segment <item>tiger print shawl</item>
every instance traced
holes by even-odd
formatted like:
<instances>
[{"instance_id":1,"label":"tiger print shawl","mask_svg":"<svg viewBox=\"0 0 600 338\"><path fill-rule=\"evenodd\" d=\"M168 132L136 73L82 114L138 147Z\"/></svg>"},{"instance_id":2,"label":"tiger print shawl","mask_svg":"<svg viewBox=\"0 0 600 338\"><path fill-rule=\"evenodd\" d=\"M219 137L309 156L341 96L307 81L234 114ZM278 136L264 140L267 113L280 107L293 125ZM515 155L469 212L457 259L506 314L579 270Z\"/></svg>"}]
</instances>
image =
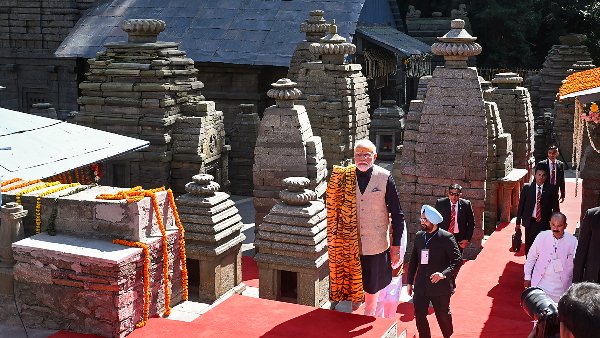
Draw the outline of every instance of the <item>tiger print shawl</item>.
<instances>
[{"instance_id":1,"label":"tiger print shawl","mask_svg":"<svg viewBox=\"0 0 600 338\"><path fill-rule=\"evenodd\" d=\"M341 167L334 165L331 177L328 183L326 194L327 216L327 231L330 277L330 301L337 301L350 300L356 302L364 302L364 295L362 281L362 272L359 251L359 238L357 222L356 197L356 166Z\"/></svg>"}]
</instances>

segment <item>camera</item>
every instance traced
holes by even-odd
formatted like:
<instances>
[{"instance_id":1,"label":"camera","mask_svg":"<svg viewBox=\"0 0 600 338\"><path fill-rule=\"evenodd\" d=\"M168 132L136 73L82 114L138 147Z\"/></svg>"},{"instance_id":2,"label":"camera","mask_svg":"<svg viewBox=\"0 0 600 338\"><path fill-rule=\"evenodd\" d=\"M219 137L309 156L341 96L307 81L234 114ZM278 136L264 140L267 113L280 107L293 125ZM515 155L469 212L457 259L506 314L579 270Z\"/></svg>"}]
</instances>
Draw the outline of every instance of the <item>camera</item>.
<instances>
[{"instance_id":1,"label":"camera","mask_svg":"<svg viewBox=\"0 0 600 338\"><path fill-rule=\"evenodd\" d=\"M560 326L558 314L558 306L541 288L535 287L529 287L522 292L521 297L521 306L527 315L533 319L538 321L534 329L535 333L534 337L539 338L559 338L560 334Z\"/></svg>"}]
</instances>

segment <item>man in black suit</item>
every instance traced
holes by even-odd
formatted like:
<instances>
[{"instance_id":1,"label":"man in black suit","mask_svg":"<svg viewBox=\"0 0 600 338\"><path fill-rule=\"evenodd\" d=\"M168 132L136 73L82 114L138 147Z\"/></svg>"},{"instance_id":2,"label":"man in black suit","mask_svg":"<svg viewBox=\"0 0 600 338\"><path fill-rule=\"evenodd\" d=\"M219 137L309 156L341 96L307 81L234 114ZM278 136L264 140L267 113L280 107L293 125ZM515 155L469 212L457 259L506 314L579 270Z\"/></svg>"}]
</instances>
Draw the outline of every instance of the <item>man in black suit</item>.
<instances>
[{"instance_id":1,"label":"man in black suit","mask_svg":"<svg viewBox=\"0 0 600 338\"><path fill-rule=\"evenodd\" d=\"M421 210L421 231L416 233L408 271L408 294L413 296L413 301L416 323L420 338L431 337L430 327L427 318L429 303L432 303L437 320L444 337L450 337L453 332L452 318L450 308L450 299L455 289L454 278L462 261L458 246L453 236L445 230L438 228L438 224L444 219L436 209L428 205L424 205Z\"/></svg>"},{"instance_id":2,"label":"man in black suit","mask_svg":"<svg viewBox=\"0 0 600 338\"><path fill-rule=\"evenodd\" d=\"M475 226L473 209L470 201L462 198L462 188L459 184L454 184L449 186L448 197L441 198L436 201L435 208L442 216L444 220L437 226L453 234L459 246L461 252L468 246L471 240Z\"/></svg>"},{"instance_id":3,"label":"man in black suit","mask_svg":"<svg viewBox=\"0 0 600 338\"><path fill-rule=\"evenodd\" d=\"M564 175L565 165L562 161L558 160L559 152L558 148L555 144L549 147L547 152L548 158L539 162L537 166L545 166L547 175L546 179L546 183L550 183L558 188L560 192L560 203L564 202L565 194L565 179Z\"/></svg>"},{"instance_id":4,"label":"man in black suit","mask_svg":"<svg viewBox=\"0 0 600 338\"><path fill-rule=\"evenodd\" d=\"M574 261L573 283L586 282L591 282L600 283L600 207L596 207L587 210L581 225L578 244Z\"/></svg>"},{"instance_id":5,"label":"man in black suit","mask_svg":"<svg viewBox=\"0 0 600 338\"><path fill-rule=\"evenodd\" d=\"M558 199L558 191L556 187L546 182L546 167L538 165L535 169L534 181L524 185L521 191L518 209L516 219L516 229L520 229L521 222L525 228L525 253L527 254L538 233L545 230L550 230L549 224L552 213L556 211L560 211Z\"/></svg>"}]
</instances>

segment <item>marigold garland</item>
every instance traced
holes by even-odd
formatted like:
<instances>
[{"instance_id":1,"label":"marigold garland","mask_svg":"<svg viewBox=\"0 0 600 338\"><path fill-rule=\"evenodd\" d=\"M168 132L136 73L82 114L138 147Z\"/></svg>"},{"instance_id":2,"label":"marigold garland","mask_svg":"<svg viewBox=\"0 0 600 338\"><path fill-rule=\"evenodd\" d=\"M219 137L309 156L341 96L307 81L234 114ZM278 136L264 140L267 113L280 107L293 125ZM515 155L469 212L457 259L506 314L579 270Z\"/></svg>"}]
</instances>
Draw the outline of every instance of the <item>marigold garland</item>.
<instances>
[{"instance_id":1,"label":"marigold garland","mask_svg":"<svg viewBox=\"0 0 600 338\"><path fill-rule=\"evenodd\" d=\"M143 316L142 320L136 324L136 328L139 328L145 326L147 322L149 317L150 295L150 274L149 270L150 266L150 257L148 245L144 243L138 242L134 242L120 239L116 239L112 241L115 244L132 247L137 247L143 249L144 261L144 295Z\"/></svg>"},{"instance_id":2,"label":"marigold garland","mask_svg":"<svg viewBox=\"0 0 600 338\"><path fill-rule=\"evenodd\" d=\"M7 187L0 190L2 192L6 192L22 188L33 184L39 183L42 181L38 179L34 180L32 180L21 183L14 186Z\"/></svg>"},{"instance_id":3,"label":"marigold garland","mask_svg":"<svg viewBox=\"0 0 600 338\"><path fill-rule=\"evenodd\" d=\"M163 261L163 283L165 298L165 308L164 315L169 316L171 311L170 302L169 273L168 240L165 227L161 216L156 196L156 192L165 191L164 187L154 189L144 190L141 186L137 186L128 190L121 191L114 194L101 194L96 196L97 199L114 200L120 200L125 199L128 203L139 201L145 197L150 197L155 215L162 237Z\"/></svg>"},{"instance_id":4,"label":"marigold garland","mask_svg":"<svg viewBox=\"0 0 600 338\"><path fill-rule=\"evenodd\" d=\"M41 203L42 197L70 188L75 186L79 186L81 184L79 183L73 183L71 184L62 186L51 189L50 189L39 194L36 199L36 213L35 211L36 219L35 223L36 225L35 230L35 234L39 234L41 231Z\"/></svg>"},{"instance_id":5,"label":"marigold garland","mask_svg":"<svg viewBox=\"0 0 600 338\"><path fill-rule=\"evenodd\" d=\"M171 209L173 213L175 221L179 231L180 253L180 261L182 276L183 299L188 301L188 275L186 261L185 238L185 230L179 217L173 193L171 189L168 189L167 192Z\"/></svg>"},{"instance_id":6,"label":"marigold garland","mask_svg":"<svg viewBox=\"0 0 600 338\"><path fill-rule=\"evenodd\" d=\"M600 67L595 68L574 73L568 76L561 86L558 93L559 97L562 96L581 91L598 87L600 87Z\"/></svg>"},{"instance_id":7,"label":"marigold garland","mask_svg":"<svg viewBox=\"0 0 600 338\"><path fill-rule=\"evenodd\" d=\"M21 205L21 196L28 193L38 190L53 186L60 184L60 182L56 181L58 182L53 182L43 183L26 189L18 192L15 196L17 204Z\"/></svg>"},{"instance_id":8,"label":"marigold garland","mask_svg":"<svg viewBox=\"0 0 600 338\"><path fill-rule=\"evenodd\" d=\"M9 180L1 182L1 187L3 187L10 184L23 180L19 178L14 178Z\"/></svg>"}]
</instances>

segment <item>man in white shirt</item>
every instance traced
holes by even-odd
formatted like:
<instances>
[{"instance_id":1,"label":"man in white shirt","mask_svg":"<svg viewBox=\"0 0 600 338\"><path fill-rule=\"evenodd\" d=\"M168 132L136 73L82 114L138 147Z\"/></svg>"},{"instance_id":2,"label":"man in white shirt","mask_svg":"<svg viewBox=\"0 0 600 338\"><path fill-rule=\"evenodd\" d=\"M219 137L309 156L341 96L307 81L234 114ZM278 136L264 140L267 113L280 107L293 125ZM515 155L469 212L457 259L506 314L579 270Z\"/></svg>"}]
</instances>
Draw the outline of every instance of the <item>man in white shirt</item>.
<instances>
[{"instance_id":1,"label":"man in white shirt","mask_svg":"<svg viewBox=\"0 0 600 338\"><path fill-rule=\"evenodd\" d=\"M561 296L568 288L572 284L573 268L573 263L577 245L577 239L569 233L565 232L567 224L565 215L559 212L553 212L550 222L550 230L540 232L535 239L529 251L524 267L524 288L532 286L541 288L553 301L558 302Z\"/></svg>"}]
</instances>

